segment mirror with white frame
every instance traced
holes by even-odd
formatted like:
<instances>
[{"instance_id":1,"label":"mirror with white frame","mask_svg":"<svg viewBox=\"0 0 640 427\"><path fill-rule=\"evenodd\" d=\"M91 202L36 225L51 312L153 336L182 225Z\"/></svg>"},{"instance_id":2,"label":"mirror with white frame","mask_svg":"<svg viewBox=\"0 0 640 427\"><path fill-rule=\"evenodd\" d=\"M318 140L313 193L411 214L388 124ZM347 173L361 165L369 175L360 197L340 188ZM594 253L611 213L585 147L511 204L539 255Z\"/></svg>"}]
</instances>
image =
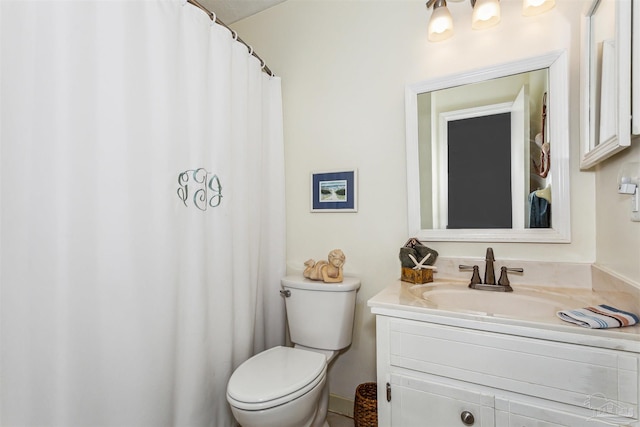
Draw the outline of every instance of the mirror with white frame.
<instances>
[{"instance_id":1,"label":"mirror with white frame","mask_svg":"<svg viewBox=\"0 0 640 427\"><path fill-rule=\"evenodd\" d=\"M566 51L560 51L499 65L415 83L406 87L406 127L408 211L409 235L421 240L442 241L570 242L570 226L568 104L568 68ZM541 210L537 200L542 202L546 219L538 221ZM466 124L475 124L481 128L468 128Z\"/></svg>"},{"instance_id":2,"label":"mirror with white frame","mask_svg":"<svg viewBox=\"0 0 640 427\"><path fill-rule=\"evenodd\" d=\"M583 39L581 73L581 169L588 169L631 145L631 133L640 132L637 122L632 131L631 114L631 63L632 7L631 0L594 0L583 19L582 34Z\"/></svg>"}]
</instances>

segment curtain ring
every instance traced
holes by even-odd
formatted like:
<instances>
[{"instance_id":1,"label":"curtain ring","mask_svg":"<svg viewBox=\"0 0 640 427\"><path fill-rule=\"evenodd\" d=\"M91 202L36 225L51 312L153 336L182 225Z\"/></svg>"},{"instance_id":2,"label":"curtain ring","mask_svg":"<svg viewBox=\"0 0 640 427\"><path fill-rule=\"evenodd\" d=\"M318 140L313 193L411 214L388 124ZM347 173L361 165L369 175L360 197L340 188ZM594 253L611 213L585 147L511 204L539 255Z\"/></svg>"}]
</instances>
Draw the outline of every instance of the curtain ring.
<instances>
[{"instance_id":1,"label":"curtain ring","mask_svg":"<svg viewBox=\"0 0 640 427\"><path fill-rule=\"evenodd\" d=\"M253 55L253 53L254 51L252 46L251 45L247 45L247 46L249 50L249 55Z\"/></svg>"},{"instance_id":2,"label":"curtain ring","mask_svg":"<svg viewBox=\"0 0 640 427\"><path fill-rule=\"evenodd\" d=\"M261 63L261 71L262 69L263 71L266 66L266 62L264 60L260 59Z\"/></svg>"},{"instance_id":3,"label":"curtain ring","mask_svg":"<svg viewBox=\"0 0 640 427\"><path fill-rule=\"evenodd\" d=\"M211 11L210 14L210 18L212 21L212 25L216 24L217 18L216 14L214 13L216 12Z\"/></svg>"},{"instance_id":4,"label":"curtain ring","mask_svg":"<svg viewBox=\"0 0 640 427\"><path fill-rule=\"evenodd\" d=\"M238 34L235 30L231 30L232 34L233 40L237 41L238 39Z\"/></svg>"}]
</instances>

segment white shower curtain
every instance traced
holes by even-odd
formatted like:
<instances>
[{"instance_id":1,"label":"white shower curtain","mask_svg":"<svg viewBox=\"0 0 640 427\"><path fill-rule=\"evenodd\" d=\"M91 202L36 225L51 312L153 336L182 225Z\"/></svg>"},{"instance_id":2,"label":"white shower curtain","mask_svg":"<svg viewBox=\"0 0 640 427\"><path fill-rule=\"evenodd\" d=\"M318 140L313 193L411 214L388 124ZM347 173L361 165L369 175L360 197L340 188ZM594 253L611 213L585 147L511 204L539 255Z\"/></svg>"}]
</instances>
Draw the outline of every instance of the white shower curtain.
<instances>
[{"instance_id":1,"label":"white shower curtain","mask_svg":"<svg viewBox=\"0 0 640 427\"><path fill-rule=\"evenodd\" d=\"M184 1L0 1L1 51L0 192L1 426L34 426L91 427L234 426L225 397L227 381L233 369L252 354L284 342L284 311L278 288L284 269L284 167L280 81L261 72L261 63L223 27L211 23L207 15Z\"/></svg>"}]
</instances>

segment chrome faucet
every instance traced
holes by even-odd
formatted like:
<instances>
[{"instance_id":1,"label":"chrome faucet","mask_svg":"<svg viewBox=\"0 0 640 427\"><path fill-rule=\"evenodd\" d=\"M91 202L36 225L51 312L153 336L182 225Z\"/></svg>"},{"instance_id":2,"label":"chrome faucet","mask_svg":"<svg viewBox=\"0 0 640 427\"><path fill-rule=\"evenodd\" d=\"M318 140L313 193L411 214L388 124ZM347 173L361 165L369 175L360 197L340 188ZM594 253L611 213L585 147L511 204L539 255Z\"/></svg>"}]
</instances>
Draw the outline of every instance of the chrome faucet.
<instances>
[{"instance_id":1,"label":"chrome faucet","mask_svg":"<svg viewBox=\"0 0 640 427\"><path fill-rule=\"evenodd\" d=\"M469 287L473 289L494 291L511 292L513 291L506 272L516 272L521 273L525 270L521 268L515 268L501 267L501 274L497 284L496 285L494 264L495 260L492 248L487 248L485 259L484 283L480 281L479 268L477 265L472 266L464 265L459 265L459 270L473 270L473 274L470 282Z\"/></svg>"}]
</instances>

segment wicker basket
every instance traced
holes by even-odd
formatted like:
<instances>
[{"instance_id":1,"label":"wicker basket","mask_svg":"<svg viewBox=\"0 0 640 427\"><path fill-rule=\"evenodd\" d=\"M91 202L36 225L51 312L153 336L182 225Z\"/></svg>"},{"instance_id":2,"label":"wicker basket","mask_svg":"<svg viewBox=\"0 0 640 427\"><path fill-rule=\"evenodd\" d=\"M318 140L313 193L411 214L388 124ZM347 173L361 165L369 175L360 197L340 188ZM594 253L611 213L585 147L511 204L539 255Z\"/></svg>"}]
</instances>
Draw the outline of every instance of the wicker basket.
<instances>
[{"instance_id":1,"label":"wicker basket","mask_svg":"<svg viewBox=\"0 0 640 427\"><path fill-rule=\"evenodd\" d=\"M354 427L378 427L377 410L377 384L374 382L367 382L359 385L356 389L354 405Z\"/></svg>"}]
</instances>

